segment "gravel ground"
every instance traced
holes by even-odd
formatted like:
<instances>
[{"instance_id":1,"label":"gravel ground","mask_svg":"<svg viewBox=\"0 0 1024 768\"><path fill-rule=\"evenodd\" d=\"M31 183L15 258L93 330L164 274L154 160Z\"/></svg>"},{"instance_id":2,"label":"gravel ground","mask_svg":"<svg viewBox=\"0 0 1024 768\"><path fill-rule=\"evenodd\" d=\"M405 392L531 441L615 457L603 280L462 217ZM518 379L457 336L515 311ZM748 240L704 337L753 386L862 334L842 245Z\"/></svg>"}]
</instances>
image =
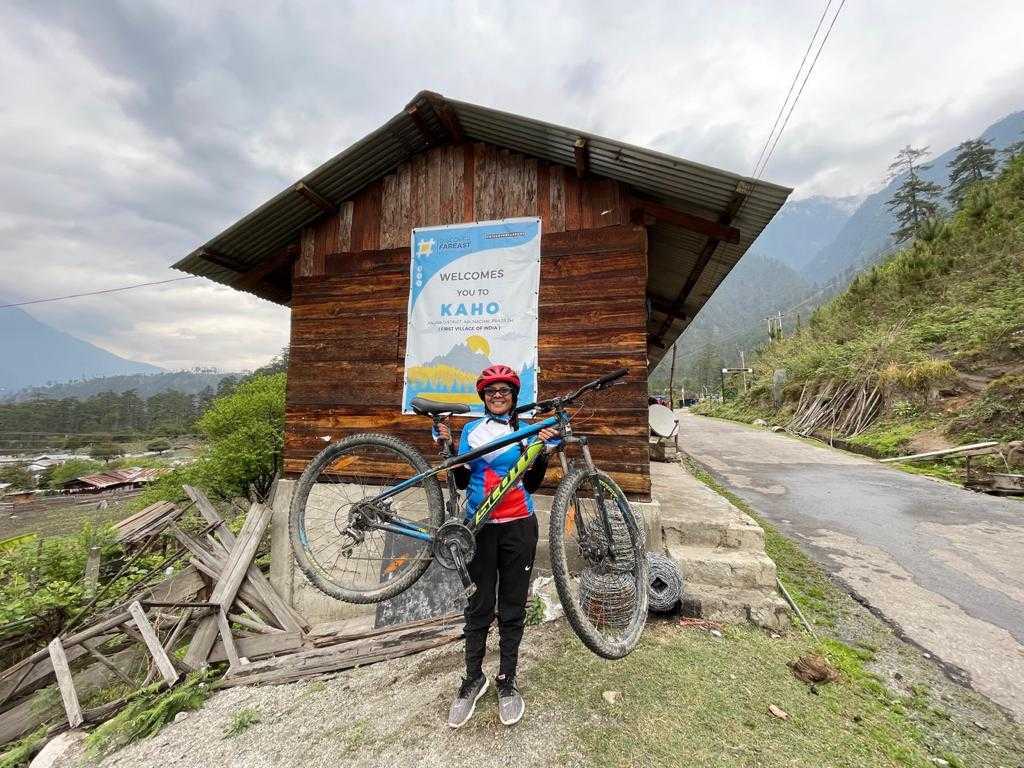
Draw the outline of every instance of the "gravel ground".
<instances>
[{"instance_id":1,"label":"gravel ground","mask_svg":"<svg viewBox=\"0 0 1024 768\"><path fill-rule=\"evenodd\" d=\"M555 763L573 765L583 762L566 745L573 714L529 709L530 668L553 653L550 649L567 629L562 621L528 629L522 646L520 679L528 707L526 717L512 729L501 725L497 718L497 698L492 685L469 724L456 732L445 726L448 707L462 675L462 643L457 643L421 654L342 673L336 677L278 686L238 687L218 692L198 711L169 726L154 737L129 746L98 763L105 768L140 768L153 766L233 768L414 765L419 766L534 766ZM225 738L224 733L234 714L244 708L256 709L262 720L235 737ZM93 766L79 751L60 762L62 768ZM495 675L497 664L496 648L490 648L485 671Z\"/></svg>"}]
</instances>

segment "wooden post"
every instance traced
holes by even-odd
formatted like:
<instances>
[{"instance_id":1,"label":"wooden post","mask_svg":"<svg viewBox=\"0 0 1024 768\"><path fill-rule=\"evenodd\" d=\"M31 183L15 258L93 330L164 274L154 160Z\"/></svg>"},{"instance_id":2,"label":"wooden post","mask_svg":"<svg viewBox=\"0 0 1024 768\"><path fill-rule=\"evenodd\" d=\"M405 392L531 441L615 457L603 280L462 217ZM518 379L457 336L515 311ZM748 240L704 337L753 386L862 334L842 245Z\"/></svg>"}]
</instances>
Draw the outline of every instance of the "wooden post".
<instances>
[{"instance_id":1,"label":"wooden post","mask_svg":"<svg viewBox=\"0 0 1024 768\"><path fill-rule=\"evenodd\" d=\"M84 577L86 593L90 596L94 594L99 581L100 555L100 548L97 546L92 546L89 551L85 567Z\"/></svg>"},{"instance_id":2,"label":"wooden post","mask_svg":"<svg viewBox=\"0 0 1024 768\"><path fill-rule=\"evenodd\" d=\"M67 716L69 725L73 729L82 724L84 720L77 694L73 682L68 662L61 639L57 637L47 646Z\"/></svg>"},{"instance_id":3,"label":"wooden post","mask_svg":"<svg viewBox=\"0 0 1024 768\"><path fill-rule=\"evenodd\" d=\"M229 662L229 670L236 668L240 665L240 660L227 617L226 617L224 609L217 612L217 620L218 628L222 638L226 655Z\"/></svg>"}]
</instances>

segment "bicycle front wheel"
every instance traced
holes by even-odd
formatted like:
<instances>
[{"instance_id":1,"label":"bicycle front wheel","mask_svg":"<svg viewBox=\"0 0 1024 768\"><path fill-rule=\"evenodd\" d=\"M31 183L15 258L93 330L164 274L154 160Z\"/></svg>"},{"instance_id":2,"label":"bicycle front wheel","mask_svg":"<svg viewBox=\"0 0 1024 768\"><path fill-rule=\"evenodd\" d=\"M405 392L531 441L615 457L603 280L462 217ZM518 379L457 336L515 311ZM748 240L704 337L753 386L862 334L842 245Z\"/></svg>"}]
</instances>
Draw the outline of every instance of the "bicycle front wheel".
<instances>
[{"instance_id":1,"label":"bicycle front wheel","mask_svg":"<svg viewBox=\"0 0 1024 768\"><path fill-rule=\"evenodd\" d=\"M378 498L383 492L430 470L429 464L415 448L396 438L377 434L357 434L331 445L314 458L298 480L290 507L289 524L290 539L297 564L311 583L327 595L352 603L374 603L389 599L409 588L425 571L431 559L431 543L419 539L374 528L371 523L396 516L413 523L431 536L444 518L443 498L435 477L424 477L383 502Z\"/></svg>"},{"instance_id":2,"label":"bicycle front wheel","mask_svg":"<svg viewBox=\"0 0 1024 768\"><path fill-rule=\"evenodd\" d=\"M607 659L622 658L632 651L638 643L646 621L648 598L647 589L647 567L644 539L636 518L622 491L607 473L580 468L567 475L558 486L552 508L549 531L549 546L552 569L558 593L569 624L587 647L596 654Z\"/></svg>"}]
</instances>

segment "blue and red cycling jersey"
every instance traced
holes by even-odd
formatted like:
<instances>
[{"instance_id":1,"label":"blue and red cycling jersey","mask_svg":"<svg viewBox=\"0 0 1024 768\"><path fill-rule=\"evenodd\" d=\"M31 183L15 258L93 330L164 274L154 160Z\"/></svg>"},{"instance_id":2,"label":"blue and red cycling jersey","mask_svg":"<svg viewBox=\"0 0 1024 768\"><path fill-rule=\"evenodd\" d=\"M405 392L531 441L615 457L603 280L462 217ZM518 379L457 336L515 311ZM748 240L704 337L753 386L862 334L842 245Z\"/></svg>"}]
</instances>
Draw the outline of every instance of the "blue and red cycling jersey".
<instances>
[{"instance_id":1,"label":"blue and red cycling jersey","mask_svg":"<svg viewBox=\"0 0 1024 768\"><path fill-rule=\"evenodd\" d=\"M467 491L467 519L471 518L483 500L511 469L522 454L522 447L516 443L487 454L469 463L470 475ZM513 431L509 422L505 417L487 416L468 423L462 429L458 453L462 454L505 436ZM500 503L491 511L489 522L502 523L527 517L534 512L533 501L521 478L505 494ZM520 427L525 426L527 422L521 420Z\"/></svg>"}]
</instances>

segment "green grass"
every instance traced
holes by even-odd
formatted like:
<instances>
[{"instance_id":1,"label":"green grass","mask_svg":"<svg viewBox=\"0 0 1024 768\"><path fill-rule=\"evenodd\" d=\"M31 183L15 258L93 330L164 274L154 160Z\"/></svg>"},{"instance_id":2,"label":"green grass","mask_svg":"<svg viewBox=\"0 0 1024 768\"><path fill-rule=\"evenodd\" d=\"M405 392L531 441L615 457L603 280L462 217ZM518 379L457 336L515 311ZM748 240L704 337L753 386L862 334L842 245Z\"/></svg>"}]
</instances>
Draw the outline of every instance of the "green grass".
<instances>
[{"instance_id":1,"label":"green grass","mask_svg":"<svg viewBox=\"0 0 1024 768\"><path fill-rule=\"evenodd\" d=\"M877 457L886 457L904 455L912 439L918 434L933 428L937 425L938 421L935 417L924 416L905 420L894 418L880 419L864 432L850 439L849 443L867 448Z\"/></svg>"},{"instance_id":2,"label":"green grass","mask_svg":"<svg viewBox=\"0 0 1024 768\"><path fill-rule=\"evenodd\" d=\"M932 766L916 727L907 718L896 698L883 695L880 684L864 670L862 659L839 643L829 643L821 650L844 674L839 682L816 686L814 691L793 676L786 664L815 647L808 638L794 633L777 639L753 627L728 627L720 639L703 630L683 629L665 621L649 629L639 648L623 660L609 664L584 651L574 638L566 641L562 656L531 672L529 694L543 709L546 701L566 707L579 718L573 747L581 751L593 766L653 765L776 766ZM610 706L601 695L610 689L621 693L621 702ZM769 713L769 704L780 708L790 716L784 722Z\"/></svg>"},{"instance_id":3,"label":"green grass","mask_svg":"<svg viewBox=\"0 0 1024 768\"><path fill-rule=\"evenodd\" d=\"M246 707L238 710L234 713L223 731L223 738L227 739L238 736L252 726L262 722L262 718L260 712L256 708L250 707Z\"/></svg>"},{"instance_id":4,"label":"green grass","mask_svg":"<svg viewBox=\"0 0 1024 768\"><path fill-rule=\"evenodd\" d=\"M632 765L673 766L814 766L818 768L880 766L933 767L936 756L954 765L1014 765L1016 732L978 736L971 723L956 722L941 697L924 684L912 683L907 691L892 690L872 669L880 652L877 642L903 647L885 628L883 640L864 641L849 635L843 643L836 634L849 631L849 612L858 609L812 560L700 467L690 463L692 473L756 519L765 530L766 551L775 560L780 577L809 620L819 627L820 643L795 626L781 638L749 626L727 627L719 638L701 629L683 628L671 620L652 621L637 651L611 664L585 651L575 637L567 634L558 653L530 671L527 693L533 707L569 713L572 736L563 757L579 754L597 768ZM837 682L810 686L795 679L787 664L810 652L821 653L841 675ZM607 691L619 692L621 699L612 706L601 695ZM769 705L789 714L784 721L770 714ZM908 682L916 679L914 670L901 667Z\"/></svg>"},{"instance_id":5,"label":"green grass","mask_svg":"<svg viewBox=\"0 0 1024 768\"><path fill-rule=\"evenodd\" d=\"M86 751L92 758L99 758L138 740L156 734L180 712L196 710L211 696L211 683L216 674L212 668L205 671L191 674L185 681L169 691L161 690L161 684L155 684L143 689L116 715L102 724L86 738Z\"/></svg>"},{"instance_id":6,"label":"green grass","mask_svg":"<svg viewBox=\"0 0 1024 768\"><path fill-rule=\"evenodd\" d=\"M46 740L47 727L43 726L10 745L6 751L0 753L0 768L22 768L30 763L33 756L43 745Z\"/></svg>"}]
</instances>

